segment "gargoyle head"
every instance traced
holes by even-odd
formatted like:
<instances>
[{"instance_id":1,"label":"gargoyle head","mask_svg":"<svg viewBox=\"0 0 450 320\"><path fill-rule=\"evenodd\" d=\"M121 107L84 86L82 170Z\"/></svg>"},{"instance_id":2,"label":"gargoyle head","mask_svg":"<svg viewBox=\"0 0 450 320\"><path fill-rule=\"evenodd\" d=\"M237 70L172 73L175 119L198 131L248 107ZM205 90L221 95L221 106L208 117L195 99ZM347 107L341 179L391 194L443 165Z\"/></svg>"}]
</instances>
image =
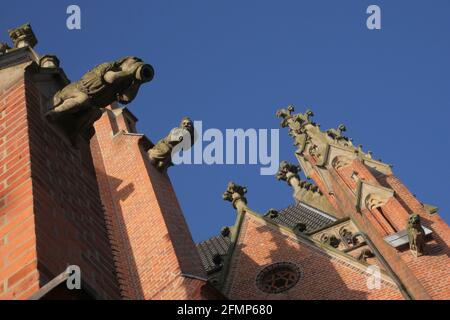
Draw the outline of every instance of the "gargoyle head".
<instances>
[{"instance_id":1,"label":"gargoyle head","mask_svg":"<svg viewBox=\"0 0 450 320\"><path fill-rule=\"evenodd\" d=\"M129 56L116 61L117 67L126 72L130 72L135 70L135 78L143 83L148 82L152 80L154 76L154 70L151 65L145 63L139 58L133 56Z\"/></svg>"},{"instance_id":2,"label":"gargoyle head","mask_svg":"<svg viewBox=\"0 0 450 320\"><path fill-rule=\"evenodd\" d=\"M416 214L413 214L409 216L408 221L408 228L416 229L420 229L421 227L421 221L420 216Z\"/></svg>"}]
</instances>

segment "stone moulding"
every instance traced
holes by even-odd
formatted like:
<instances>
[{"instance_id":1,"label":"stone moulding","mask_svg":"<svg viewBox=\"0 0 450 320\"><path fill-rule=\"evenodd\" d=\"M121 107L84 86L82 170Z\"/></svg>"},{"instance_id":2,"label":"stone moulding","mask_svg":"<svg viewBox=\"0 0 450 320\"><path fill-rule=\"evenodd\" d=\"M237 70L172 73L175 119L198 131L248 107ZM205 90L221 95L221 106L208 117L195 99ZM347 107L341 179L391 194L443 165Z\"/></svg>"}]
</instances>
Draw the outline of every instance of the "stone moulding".
<instances>
[{"instance_id":1,"label":"stone moulding","mask_svg":"<svg viewBox=\"0 0 450 320\"><path fill-rule=\"evenodd\" d=\"M326 152L324 158L324 166L331 166L337 169L341 167L345 166L351 163L356 157L354 150L343 147L332 144L329 144Z\"/></svg>"},{"instance_id":2,"label":"stone moulding","mask_svg":"<svg viewBox=\"0 0 450 320\"><path fill-rule=\"evenodd\" d=\"M371 184L365 181L359 180L356 191L356 210L360 213L365 209L370 210L381 206L385 204L388 200L394 196L394 191L391 189ZM378 200L376 204L372 201Z\"/></svg>"}]
</instances>

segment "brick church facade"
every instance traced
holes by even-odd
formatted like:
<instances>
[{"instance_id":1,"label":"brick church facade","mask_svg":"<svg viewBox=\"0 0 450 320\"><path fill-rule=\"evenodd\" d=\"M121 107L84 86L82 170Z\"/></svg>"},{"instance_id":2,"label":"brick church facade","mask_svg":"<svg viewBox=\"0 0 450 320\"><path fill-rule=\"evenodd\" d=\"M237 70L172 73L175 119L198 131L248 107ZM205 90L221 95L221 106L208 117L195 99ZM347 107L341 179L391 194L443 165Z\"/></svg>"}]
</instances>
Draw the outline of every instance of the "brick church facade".
<instances>
[{"instance_id":1,"label":"brick church facade","mask_svg":"<svg viewBox=\"0 0 450 320\"><path fill-rule=\"evenodd\" d=\"M272 209L263 215L253 211L247 203L247 189L234 183L229 184L223 196L236 211L236 224L224 228L214 237L198 244L194 243L167 173L149 160L149 151L156 147L146 136L136 131L136 119L128 109L113 103L106 107L93 125L83 129L76 138L76 147L67 135L67 127L52 123L44 116L55 93L70 84L55 55L38 55L33 48L37 41L29 24L10 31L13 47L0 42L0 299L331 299L448 299L450 295L449 248L450 231L433 206L421 203L393 173L391 166L375 159L343 135L345 127L325 131L312 121L312 112L294 114L292 106L276 113L294 141L297 164L282 162L277 177L293 189L293 205L279 211ZM83 289L68 290L66 268L71 265L80 266ZM310 181L301 179L300 170Z\"/></svg>"}]
</instances>

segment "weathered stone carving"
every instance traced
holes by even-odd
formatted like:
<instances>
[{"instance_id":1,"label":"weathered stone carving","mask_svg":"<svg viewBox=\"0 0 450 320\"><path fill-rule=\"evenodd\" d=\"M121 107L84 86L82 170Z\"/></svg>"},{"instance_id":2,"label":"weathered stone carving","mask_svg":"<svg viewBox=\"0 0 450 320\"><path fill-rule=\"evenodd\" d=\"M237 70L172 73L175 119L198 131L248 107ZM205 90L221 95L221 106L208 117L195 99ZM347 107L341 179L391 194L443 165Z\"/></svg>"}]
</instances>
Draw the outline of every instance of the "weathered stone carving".
<instances>
[{"instance_id":1,"label":"weathered stone carving","mask_svg":"<svg viewBox=\"0 0 450 320\"><path fill-rule=\"evenodd\" d=\"M299 166L291 164L286 161L280 162L278 173L277 171L276 175L276 179L279 180L286 181L294 190L294 194L302 190L321 194L318 186L307 181L301 180L298 174L301 170Z\"/></svg>"},{"instance_id":2,"label":"weathered stone carving","mask_svg":"<svg viewBox=\"0 0 450 320\"><path fill-rule=\"evenodd\" d=\"M367 262L367 259L375 257L374 253L369 249L368 248L362 249L357 258L357 260L363 262Z\"/></svg>"},{"instance_id":3,"label":"weathered stone carving","mask_svg":"<svg viewBox=\"0 0 450 320\"><path fill-rule=\"evenodd\" d=\"M352 246L358 244L358 238L353 235L352 231L351 231L346 228L342 228L344 229L340 230L340 235L347 245L351 245Z\"/></svg>"},{"instance_id":4,"label":"weathered stone carving","mask_svg":"<svg viewBox=\"0 0 450 320\"><path fill-rule=\"evenodd\" d=\"M38 42L36 37L29 23L28 23L16 28L8 30L9 37L10 37L13 42L14 46L14 48L21 48L27 46L33 48L37 43Z\"/></svg>"},{"instance_id":5,"label":"weathered stone carving","mask_svg":"<svg viewBox=\"0 0 450 320\"><path fill-rule=\"evenodd\" d=\"M276 209L270 208L272 209L269 209L265 215L266 216L270 218L270 219L274 219L274 218L278 217L279 213Z\"/></svg>"},{"instance_id":6,"label":"weathered stone carving","mask_svg":"<svg viewBox=\"0 0 450 320\"><path fill-rule=\"evenodd\" d=\"M311 144L309 148L308 149L308 153L318 161L320 162L323 158L323 144L322 146L321 144L322 148L318 146L320 145L315 144Z\"/></svg>"},{"instance_id":7,"label":"weathered stone carving","mask_svg":"<svg viewBox=\"0 0 450 320\"><path fill-rule=\"evenodd\" d=\"M409 246L412 253L417 257L424 255L425 243L425 232L421 224L420 216L416 214L412 214L408 219L407 226L407 230L409 242Z\"/></svg>"},{"instance_id":8,"label":"weathered stone carving","mask_svg":"<svg viewBox=\"0 0 450 320\"><path fill-rule=\"evenodd\" d=\"M224 237L229 237L231 233L231 231L229 227L227 226L226 226L222 228L221 231L221 235Z\"/></svg>"},{"instance_id":9,"label":"weathered stone carving","mask_svg":"<svg viewBox=\"0 0 450 320\"><path fill-rule=\"evenodd\" d=\"M232 202L233 207L239 211L237 212L242 212L245 210L247 202L247 198L246 200L245 195L247 192L247 188L238 185L233 182L229 182L226 190L223 194L223 200Z\"/></svg>"},{"instance_id":10,"label":"weathered stone carving","mask_svg":"<svg viewBox=\"0 0 450 320\"><path fill-rule=\"evenodd\" d=\"M306 231L307 228L305 224L300 222L301 223L298 223L294 226L293 231L296 232L302 233L302 232Z\"/></svg>"},{"instance_id":11,"label":"weathered stone carving","mask_svg":"<svg viewBox=\"0 0 450 320\"><path fill-rule=\"evenodd\" d=\"M281 127L286 127L289 125L289 121L292 117L292 112L294 111L294 107L291 105L290 104L287 108L283 108L276 111L276 115L278 118L282 118L282 120L280 124Z\"/></svg>"},{"instance_id":12,"label":"weathered stone carving","mask_svg":"<svg viewBox=\"0 0 450 320\"><path fill-rule=\"evenodd\" d=\"M285 181L289 184L291 185L290 179L295 178L298 180L298 184L300 182L300 178L299 178L298 174L301 170L299 166L291 164L286 161L282 161L279 166L279 170L276 174L276 179Z\"/></svg>"},{"instance_id":13,"label":"weathered stone carving","mask_svg":"<svg viewBox=\"0 0 450 320\"><path fill-rule=\"evenodd\" d=\"M70 139L74 143L77 136L85 130L90 128L94 122L100 118L102 113L100 109L116 101L125 104L129 103L135 98L141 85L152 80L154 73L153 68L136 57L129 56L112 62L100 64L90 71L85 74L81 79L68 85L54 95L50 110L46 114L47 119L51 122L56 122L63 128L64 128Z\"/></svg>"},{"instance_id":14,"label":"weathered stone carving","mask_svg":"<svg viewBox=\"0 0 450 320\"><path fill-rule=\"evenodd\" d=\"M308 141L308 136L306 133L304 126L307 124L314 124L310 119L311 116L313 116L313 112L308 109L304 114L300 113L292 115L294 108L291 104L288 107L277 110L276 116L282 119L280 126L284 128L285 127L289 127L289 135L293 137L294 141L294 145L298 147L297 154L301 154L303 151Z\"/></svg>"},{"instance_id":15,"label":"weathered stone carving","mask_svg":"<svg viewBox=\"0 0 450 320\"><path fill-rule=\"evenodd\" d=\"M346 127L344 124L340 124L337 129L328 129L326 132L327 135L335 141L339 143L343 143L345 146L349 146L352 145L351 140L350 138L344 136L343 133L344 132L346 131Z\"/></svg>"},{"instance_id":16,"label":"weathered stone carving","mask_svg":"<svg viewBox=\"0 0 450 320\"><path fill-rule=\"evenodd\" d=\"M154 71L150 65L144 63L141 59L130 56L116 61L100 64L88 72L77 82L72 83L68 85L54 95L52 109L47 112L48 117L54 119L68 113L73 114L83 110L95 108L102 108L116 101L124 104L128 104L134 99L137 94L141 84L152 80Z\"/></svg>"},{"instance_id":17,"label":"weathered stone carving","mask_svg":"<svg viewBox=\"0 0 450 320\"><path fill-rule=\"evenodd\" d=\"M60 64L60 62L58 58L54 55L45 55L41 57L39 61L39 66L42 68L59 68Z\"/></svg>"},{"instance_id":18,"label":"weathered stone carving","mask_svg":"<svg viewBox=\"0 0 450 320\"><path fill-rule=\"evenodd\" d=\"M164 171L169 167L173 165L172 161L172 155L173 149L185 139L190 139L190 146L194 145L194 128L192 120L188 117L184 117L177 128L173 128L166 137L157 142L155 146L148 151L148 153L151 163L159 170Z\"/></svg>"},{"instance_id":19,"label":"weathered stone carving","mask_svg":"<svg viewBox=\"0 0 450 320\"><path fill-rule=\"evenodd\" d=\"M340 243L340 240L334 235L325 233L325 234L322 235L320 239L321 242L330 246L334 248L338 248Z\"/></svg>"},{"instance_id":20,"label":"weathered stone carving","mask_svg":"<svg viewBox=\"0 0 450 320\"><path fill-rule=\"evenodd\" d=\"M222 256L221 255L217 253L218 254L215 254L212 258L213 263L217 266L222 266L223 260Z\"/></svg>"},{"instance_id":21,"label":"weathered stone carving","mask_svg":"<svg viewBox=\"0 0 450 320\"><path fill-rule=\"evenodd\" d=\"M296 114L295 116L295 120L300 123L301 123L302 126L308 124L314 124L314 122L312 122L310 118L314 116L313 110L307 109L304 114L300 113Z\"/></svg>"},{"instance_id":22,"label":"weathered stone carving","mask_svg":"<svg viewBox=\"0 0 450 320\"><path fill-rule=\"evenodd\" d=\"M305 190L308 191L310 191L314 193L321 193L318 186L310 182L303 180L301 180L300 183L300 187Z\"/></svg>"},{"instance_id":23,"label":"weathered stone carving","mask_svg":"<svg viewBox=\"0 0 450 320\"><path fill-rule=\"evenodd\" d=\"M11 49L7 43L1 42L0 45L0 55L2 55L6 53L7 53L7 51Z\"/></svg>"}]
</instances>

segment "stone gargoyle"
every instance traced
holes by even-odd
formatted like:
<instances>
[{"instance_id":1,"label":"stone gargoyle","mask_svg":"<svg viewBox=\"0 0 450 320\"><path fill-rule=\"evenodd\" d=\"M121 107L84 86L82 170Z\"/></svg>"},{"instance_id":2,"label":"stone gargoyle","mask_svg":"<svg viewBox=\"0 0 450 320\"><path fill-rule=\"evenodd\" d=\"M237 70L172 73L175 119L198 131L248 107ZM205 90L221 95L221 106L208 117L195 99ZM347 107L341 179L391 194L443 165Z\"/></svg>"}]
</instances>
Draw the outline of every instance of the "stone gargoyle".
<instances>
[{"instance_id":1,"label":"stone gargoyle","mask_svg":"<svg viewBox=\"0 0 450 320\"><path fill-rule=\"evenodd\" d=\"M184 146L184 148L191 147L194 143L194 133L195 129L192 120L188 117L184 117L177 128L173 128L166 137L157 142L155 146L148 151L148 155L152 164L160 171L165 171L169 167L173 165L172 160L172 153L175 147L188 137L190 138L190 146Z\"/></svg>"},{"instance_id":2,"label":"stone gargoyle","mask_svg":"<svg viewBox=\"0 0 450 320\"><path fill-rule=\"evenodd\" d=\"M425 232L421 224L420 216L416 214L412 214L408 219L407 226L407 231L409 242L409 246L412 253L417 257L424 255L425 241Z\"/></svg>"},{"instance_id":3,"label":"stone gargoyle","mask_svg":"<svg viewBox=\"0 0 450 320\"><path fill-rule=\"evenodd\" d=\"M140 58L129 56L112 62L100 64L85 74L79 81L71 83L60 90L54 95L49 108L46 114L46 118L51 122L59 124L68 135L70 139L74 144L78 135L87 131L89 135L92 135L92 124L101 117L102 111L100 110L114 102L119 102L123 104L129 104L136 96L141 84L151 81L154 75L154 71L151 65L144 63Z\"/></svg>"}]
</instances>

